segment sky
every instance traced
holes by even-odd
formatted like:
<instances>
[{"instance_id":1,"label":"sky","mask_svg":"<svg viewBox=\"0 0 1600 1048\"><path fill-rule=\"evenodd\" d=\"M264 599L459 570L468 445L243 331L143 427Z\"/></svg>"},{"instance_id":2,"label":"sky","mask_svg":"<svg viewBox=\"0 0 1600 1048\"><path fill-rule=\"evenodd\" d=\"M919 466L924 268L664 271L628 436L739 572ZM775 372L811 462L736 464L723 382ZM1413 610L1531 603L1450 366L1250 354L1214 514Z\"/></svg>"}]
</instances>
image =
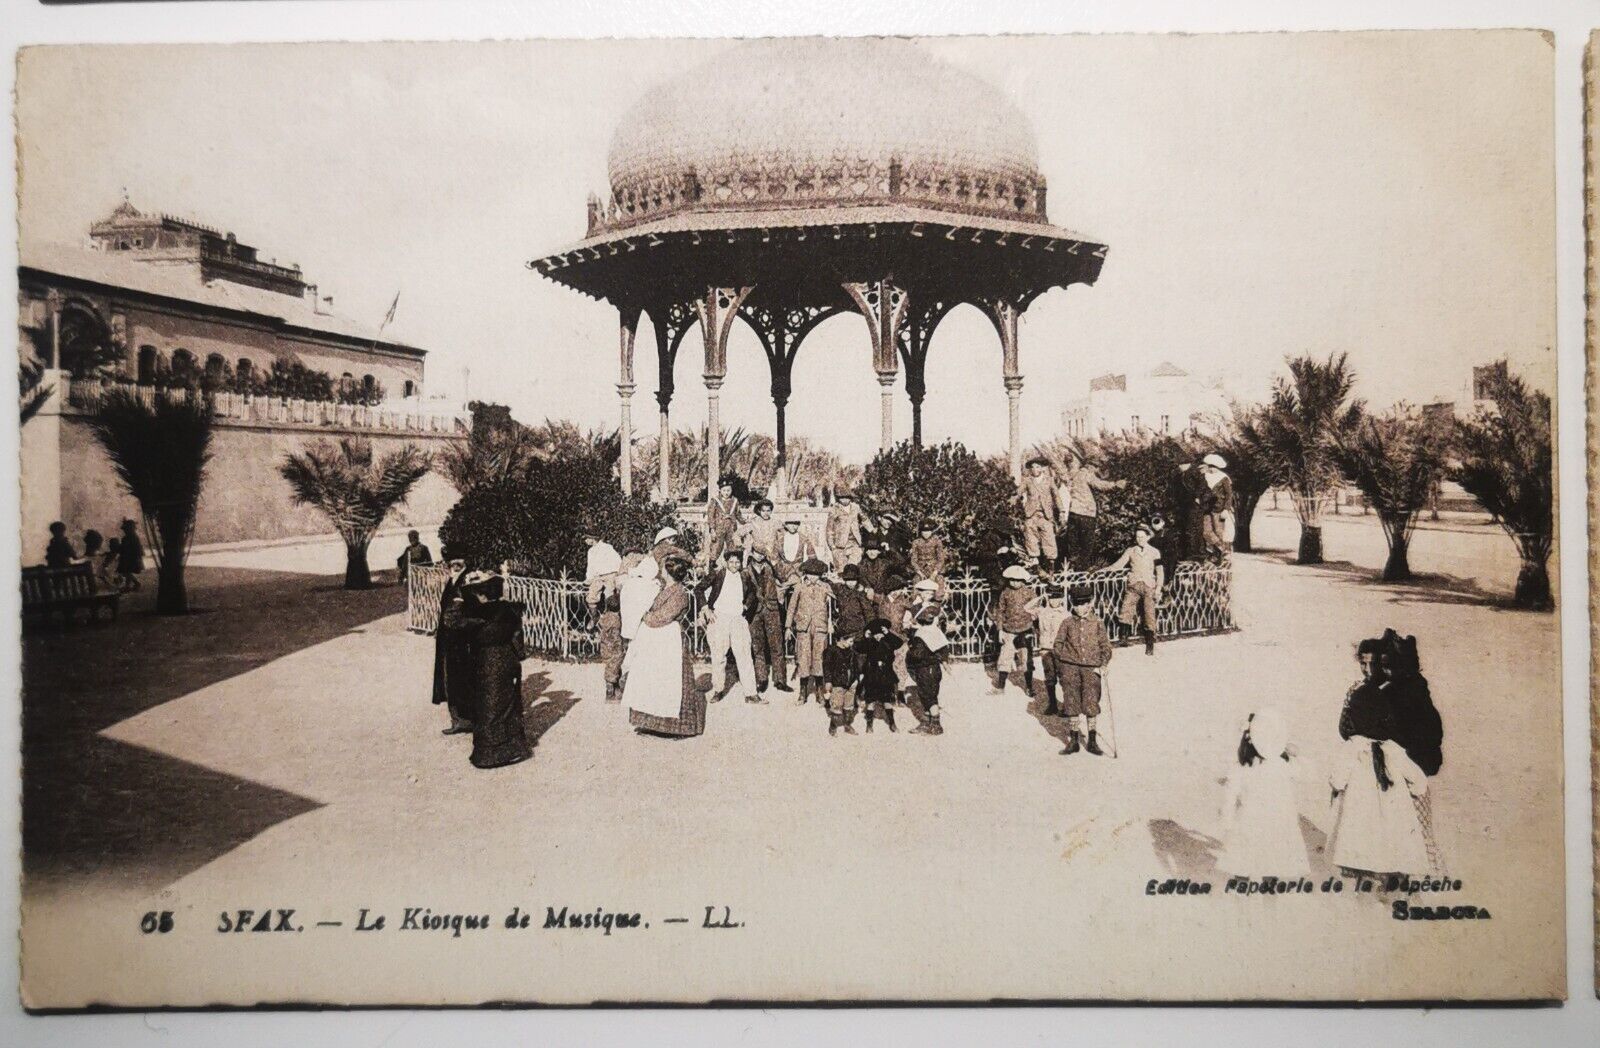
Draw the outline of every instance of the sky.
<instances>
[{"instance_id":1,"label":"sky","mask_svg":"<svg viewBox=\"0 0 1600 1048\"><path fill-rule=\"evenodd\" d=\"M1348 352L1370 404L1461 398L1473 365L1504 356L1546 390L1555 382L1555 236L1551 46L1536 33L1434 32L946 38L916 44L998 85L1034 124L1052 221L1111 248L1097 284L1048 292L1024 314L1020 335L1023 437L1029 443L1059 434L1061 408L1103 372L1142 372L1169 360L1244 397L1261 397L1288 354ZM400 293L390 336L426 348L429 391L509 403L519 419L569 418L589 427L617 424L615 309L545 280L524 266L583 237L587 194L604 190L611 130L639 98L730 46L722 40L31 48L18 70L20 237L74 243L122 198L233 231L267 257L298 264L340 313L377 324ZM863 461L878 447L878 393L862 319L832 317L808 337L795 365L789 429ZM924 433L996 453L1008 439L1000 354L993 328L976 309L961 306L938 328L930 351ZM735 326L720 404L723 426L772 431L766 362L753 333ZM677 361L674 423L701 426L706 405L693 331ZM634 424L653 428L656 375L652 335L641 329ZM896 436L909 436L909 404L896 396Z\"/></svg>"}]
</instances>

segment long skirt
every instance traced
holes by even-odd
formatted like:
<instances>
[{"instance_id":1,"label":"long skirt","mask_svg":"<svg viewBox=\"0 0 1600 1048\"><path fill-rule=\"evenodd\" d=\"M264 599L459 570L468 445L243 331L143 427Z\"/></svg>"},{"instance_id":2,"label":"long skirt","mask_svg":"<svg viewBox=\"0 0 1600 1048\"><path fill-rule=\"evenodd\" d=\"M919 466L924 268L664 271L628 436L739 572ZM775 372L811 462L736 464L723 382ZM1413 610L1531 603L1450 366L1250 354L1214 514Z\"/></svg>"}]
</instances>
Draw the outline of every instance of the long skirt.
<instances>
[{"instance_id":1,"label":"long skirt","mask_svg":"<svg viewBox=\"0 0 1600 1048\"><path fill-rule=\"evenodd\" d=\"M674 624L669 627L643 627L628 651L623 699L629 707L629 724L640 731L676 737L688 737L702 735L705 727L706 697L695 685L686 635ZM665 698L675 687L679 696L675 715L669 715L665 709L672 704Z\"/></svg>"},{"instance_id":2,"label":"long skirt","mask_svg":"<svg viewBox=\"0 0 1600 1048\"><path fill-rule=\"evenodd\" d=\"M1441 864L1436 844L1430 847L1431 825L1424 826L1424 816L1431 815L1430 804L1417 805L1417 798L1427 798L1426 776L1407 758L1403 750L1392 742L1382 743L1390 786L1385 789L1379 785L1372 760L1370 740L1358 737L1346 741L1342 767L1337 767L1333 785L1340 788L1334 825L1325 848L1331 863L1346 869L1379 874L1396 873L1418 875L1436 872Z\"/></svg>"},{"instance_id":3,"label":"long skirt","mask_svg":"<svg viewBox=\"0 0 1600 1048\"><path fill-rule=\"evenodd\" d=\"M478 652L479 694L476 715L473 721L473 747L470 760L478 768L493 768L517 763L531 757L531 748L525 735L521 700L521 665L511 644L481 647Z\"/></svg>"}]
</instances>

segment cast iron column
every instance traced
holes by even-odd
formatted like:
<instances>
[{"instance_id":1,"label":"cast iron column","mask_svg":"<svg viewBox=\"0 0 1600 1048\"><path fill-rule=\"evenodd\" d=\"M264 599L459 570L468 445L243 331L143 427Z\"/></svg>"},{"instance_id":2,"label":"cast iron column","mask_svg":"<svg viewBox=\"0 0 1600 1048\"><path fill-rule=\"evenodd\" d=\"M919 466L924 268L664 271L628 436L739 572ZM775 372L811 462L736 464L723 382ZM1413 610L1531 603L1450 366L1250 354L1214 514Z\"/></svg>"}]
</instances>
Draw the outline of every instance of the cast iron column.
<instances>
[{"instance_id":1,"label":"cast iron column","mask_svg":"<svg viewBox=\"0 0 1600 1048\"><path fill-rule=\"evenodd\" d=\"M707 443L707 501L716 496L721 475L719 402L721 386L726 373L726 354L727 340L741 304L753 288L714 287L709 289L705 297L696 301L695 306L702 332L705 353L703 377L708 397Z\"/></svg>"},{"instance_id":2,"label":"cast iron column","mask_svg":"<svg viewBox=\"0 0 1600 1048\"><path fill-rule=\"evenodd\" d=\"M635 340L640 309L624 307L620 311L620 367L617 387L620 403L619 436L619 468L621 488L624 496L631 496L633 488L632 481L632 443L631 398L635 389L633 361Z\"/></svg>"}]
</instances>

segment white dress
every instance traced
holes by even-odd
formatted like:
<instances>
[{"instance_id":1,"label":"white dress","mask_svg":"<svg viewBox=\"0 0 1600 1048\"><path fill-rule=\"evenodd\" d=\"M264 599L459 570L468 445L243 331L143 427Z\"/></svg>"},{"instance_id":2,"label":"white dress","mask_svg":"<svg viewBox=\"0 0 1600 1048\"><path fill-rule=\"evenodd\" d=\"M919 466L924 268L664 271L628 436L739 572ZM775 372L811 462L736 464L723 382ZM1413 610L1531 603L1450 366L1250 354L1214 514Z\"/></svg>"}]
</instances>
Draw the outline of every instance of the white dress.
<instances>
[{"instance_id":1,"label":"white dress","mask_svg":"<svg viewBox=\"0 0 1600 1048\"><path fill-rule=\"evenodd\" d=\"M1311 868L1299 821L1292 774L1293 764L1277 756L1246 766L1237 766L1225 783L1219 835L1224 845L1216 860L1219 871L1254 878L1272 875L1286 878L1311 875Z\"/></svg>"},{"instance_id":2,"label":"white dress","mask_svg":"<svg viewBox=\"0 0 1600 1048\"><path fill-rule=\"evenodd\" d=\"M1426 874L1435 872L1436 863L1430 860L1428 842L1420 812L1426 805L1427 777L1398 744L1389 740L1380 744L1391 785L1385 790L1379 786L1372 758L1372 740L1358 736L1346 740L1329 783L1339 793L1335 801L1335 820L1326 850L1331 862L1343 868L1376 873Z\"/></svg>"},{"instance_id":3,"label":"white dress","mask_svg":"<svg viewBox=\"0 0 1600 1048\"><path fill-rule=\"evenodd\" d=\"M683 666L682 627L677 619L663 626L652 626L641 623L624 659L625 680L622 701L627 708L656 717L675 718L680 716L683 699Z\"/></svg>"}]
</instances>

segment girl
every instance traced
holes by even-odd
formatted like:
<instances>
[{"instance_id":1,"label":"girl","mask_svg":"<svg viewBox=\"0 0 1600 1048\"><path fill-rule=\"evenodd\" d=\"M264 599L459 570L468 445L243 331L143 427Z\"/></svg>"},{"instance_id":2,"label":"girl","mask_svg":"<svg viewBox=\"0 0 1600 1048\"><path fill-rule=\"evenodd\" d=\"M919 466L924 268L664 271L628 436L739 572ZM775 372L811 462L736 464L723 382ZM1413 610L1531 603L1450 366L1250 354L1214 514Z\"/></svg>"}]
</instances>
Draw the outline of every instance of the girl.
<instances>
[{"instance_id":1,"label":"girl","mask_svg":"<svg viewBox=\"0 0 1600 1048\"><path fill-rule=\"evenodd\" d=\"M1341 715L1340 731L1346 743L1330 781L1337 819L1327 845L1331 861L1345 870L1374 877L1386 874L1441 874L1444 867L1433 831L1427 778L1442 767L1442 724L1420 669L1415 640L1388 629L1381 639L1364 641L1358 649L1364 680L1351 690Z\"/></svg>"},{"instance_id":2,"label":"girl","mask_svg":"<svg viewBox=\"0 0 1600 1048\"><path fill-rule=\"evenodd\" d=\"M1292 755L1282 717L1273 709L1264 709L1250 715L1246 722L1237 748L1237 763L1225 780L1219 835L1224 844L1217 860L1219 871L1246 877L1273 875L1285 878L1310 876L1311 870L1294 798Z\"/></svg>"}]
</instances>

